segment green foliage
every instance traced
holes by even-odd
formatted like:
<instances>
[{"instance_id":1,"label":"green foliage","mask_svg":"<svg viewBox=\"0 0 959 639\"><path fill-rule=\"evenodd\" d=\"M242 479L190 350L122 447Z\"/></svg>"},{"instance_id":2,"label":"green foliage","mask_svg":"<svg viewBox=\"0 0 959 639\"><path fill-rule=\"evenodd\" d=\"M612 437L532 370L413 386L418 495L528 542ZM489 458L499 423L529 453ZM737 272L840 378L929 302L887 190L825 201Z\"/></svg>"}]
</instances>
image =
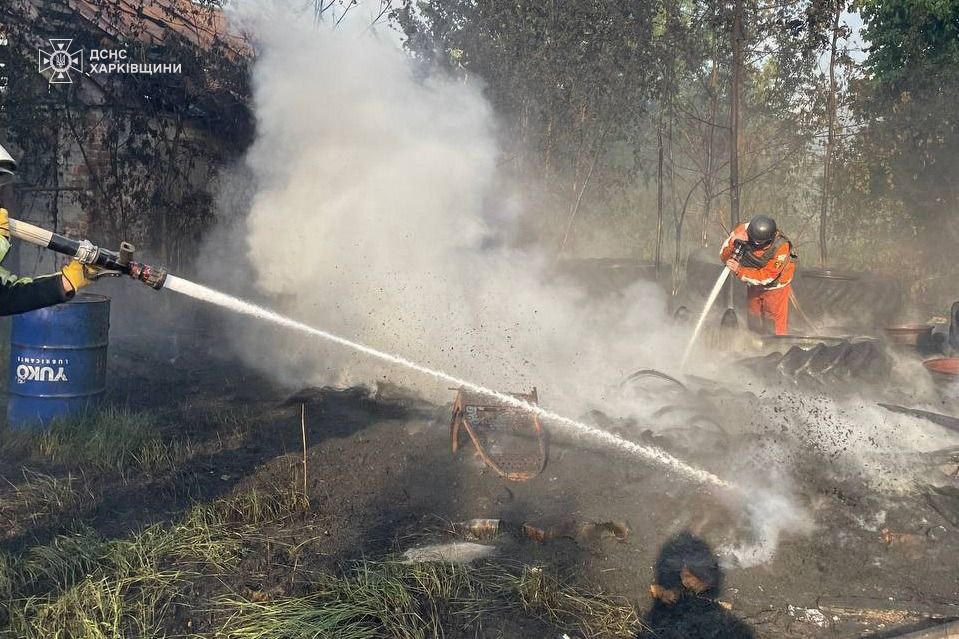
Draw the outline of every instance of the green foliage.
<instances>
[{"instance_id":1,"label":"green foliage","mask_svg":"<svg viewBox=\"0 0 959 639\"><path fill-rule=\"evenodd\" d=\"M407 36L406 46L423 61L482 80L486 94L502 120L510 174L531 193L530 202L542 217L537 229L561 228L566 212L590 174L590 188L602 194L629 181L639 168L635 155L640 130L660 71L651 42L676 26L678 19L666 23L660 4L596 1L557 6L545 0L475 3L468 0L445 0L419 4L406 0L395 16ZM619 146L622 151L609 158L606 152Z\"/></svg>"},{"instance_id":2,"label":"green foliage","mask_svg":"<svg viewBox=\"0 0 959 639\"><path fill-rule=\"evenodd\" d=\"M223 37L197 44L196 40L216 29L214 9L180 12L174 4L155 4L152 13L143 10L147 0L107 0L82 13L19 2L0 4L0 22L10 46L5 46L8 87L0 96L0 124L23 157L20 174L29 198L38 198L37 190L68 188L71 198L87 212L90 227L83 229L112 242L129 240L171 262L179 258L179 247L196 242L213 221L213 203L209 185L223 165L233 160L252 139L252 122L244 101L249 92L247 58ZM73 84L51 85L37 71L37 50L55 33L69 33L75 47L124 49L130 62L181 64L181 73L119 73L77 77ZM39 200L40 205L49 205L53 225L60 231L60 201ZM117 39L104 38L103 25L124 25ZM158 27L166 30L161 38L153 33ZM191 30L183 21L198 20ZM205 2L208 9L219 3ZM180 28L161 26L168 22ZM63 185L63 176L73 181Z\"/></svg>"},{"instance_id":3,"label":"green foliage","mask_svg":"<svg viewBox=\"0 0 959 639\"><path fill-rule=\"evenodd\" d=\"M14 531L22 527L41 525L69 517L85 506L93 502L94 497L83 478L69 474L65 477L56 477L24 468L22 472L23 481L11 486L12 492L7 494L0 502L0 515Z\"/></svg>"},{"instance_id":4,"label":"green foliage","mask_svg":"<svg viewBox=\"0 0 959 639\"><path fill-rule=\"evenodd\" d=\"M859 87L859 114L868 125L860 139L860 158L865 166L856 173L855 190L892 213L894 218L887 228L908 237L915 236L916 260L924 262L923 274L933 271L954 275L954 262L951 258L959 238L959 121L956 106L959 102L959 2L939 0L863 0L858 4L865 22L864 36L870 47L865 64L868 75Z\"/></svg>"},{"instance_id":5,"label":"green foliage","mask_svg":"<svg viewBox=\"0 0 959 639\"><path fill-rule=\"evenodd\" d=\"M877 88L894 96L906 86L925 85L936 79L954 80L959 71L959 4L951 0L860 0L857 5L865 22L864 36L868 39L870 46L869 56L866 60L866 66L871 73L871 81Z\"/></svg>"},{"instance_id":6,"label":"green foliage","mask_svg":"<svg viewBox=\"0 0 959 639\"><path fill-rule=\"evenodd\" d=\"M601 255L624 254L651 257L656 252L657 194L661 183L665 224L663 242L672 240L677 266L690 246L721 235L728 188L731 6L697 0L657 0L643 4L600 0L561 7L545 0L524 0L518 3L474 3L463 0L437 0L418 4L407 0L395 16L407 36L407 46L422 60L482 79L487 94L504 123L508 148L507 172L531 196L539 239L549 242L573 221L578 248ZM808 159L817 155L815 139L825 101L817 75L819 55L828 44L832 2L806 0L796 3L742 2L745 15L744 132L740 160L746 216L759 209L785 219L786 227L795 226L815 202L815 186L820 167ZM692 238L683 238L693 219ZM660 146L663 151L662 175L658 158Z\"/></svg>"}]
</instances>

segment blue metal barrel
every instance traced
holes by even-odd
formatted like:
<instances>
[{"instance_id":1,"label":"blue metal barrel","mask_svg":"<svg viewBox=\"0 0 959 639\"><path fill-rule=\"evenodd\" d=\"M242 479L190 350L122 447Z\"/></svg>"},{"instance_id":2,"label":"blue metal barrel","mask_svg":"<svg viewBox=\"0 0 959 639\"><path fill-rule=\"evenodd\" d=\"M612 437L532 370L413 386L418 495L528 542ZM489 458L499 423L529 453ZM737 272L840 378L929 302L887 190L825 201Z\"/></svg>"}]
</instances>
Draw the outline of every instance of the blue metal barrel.
<instances>
[{"instance_id":1,"label":"blue metal barrel","mask_svg":"<svg viewBox=\"0 0 959 639\"><path fill-rule=\"evenodd\" d=\"M85 410L102 396L106 387L106 370L110 307L110 299L102 295L79 294L70 302L14 316L11 331L9 399L7 415L10 428L21 429L46 425L53 419L77 414Z\"/></svg>"}]
</instances>

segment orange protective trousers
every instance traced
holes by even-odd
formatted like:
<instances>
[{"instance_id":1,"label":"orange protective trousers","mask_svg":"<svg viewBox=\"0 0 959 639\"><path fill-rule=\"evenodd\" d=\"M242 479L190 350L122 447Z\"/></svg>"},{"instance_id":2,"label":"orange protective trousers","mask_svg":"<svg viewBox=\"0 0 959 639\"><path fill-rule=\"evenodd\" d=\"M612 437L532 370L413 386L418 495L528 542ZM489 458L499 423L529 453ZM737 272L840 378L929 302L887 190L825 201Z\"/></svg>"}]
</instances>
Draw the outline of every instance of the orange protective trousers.
<instances>
[{"instance_id":1,"label":"orange protective trousers","mask_svg":"<svg viewBox=\"0 0 959 639\"><path fill-rule=\"evenodd\" d=\"M775 335L784 335L788 333L788 322L789 300L791 283L783 287L775 289L764 289L758 286L749 286L747 290L748 312L748 324L751 329L760 333L764 332L764 320L772 320Z\"/></svg>"}]
</instances>

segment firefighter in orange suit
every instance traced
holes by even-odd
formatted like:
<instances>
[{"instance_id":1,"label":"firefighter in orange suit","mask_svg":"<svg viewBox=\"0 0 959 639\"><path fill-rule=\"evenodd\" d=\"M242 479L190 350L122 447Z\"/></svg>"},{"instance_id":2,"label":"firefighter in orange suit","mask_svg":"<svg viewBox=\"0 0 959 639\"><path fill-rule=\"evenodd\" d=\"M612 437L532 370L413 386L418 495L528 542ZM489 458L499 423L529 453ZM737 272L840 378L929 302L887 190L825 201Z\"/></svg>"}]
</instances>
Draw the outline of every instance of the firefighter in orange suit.
<instances>
[{"instance_id":1,"label":"firefighter in orange suit","mask_svg":"<svg viewBox=\"0 0 959 639\"><path fill-rule=\"evenodd\" d=\"M795 256L790 240L778 230L776 223L772 218L758 214L747 224L739 224L722 245L720 256L723 263L747 286L749 328L758 332L764 332L766 320L772 321L775 335L783 335L788 333L788 313L791 284L795 271Z\"/></svg>"}]
</instances>

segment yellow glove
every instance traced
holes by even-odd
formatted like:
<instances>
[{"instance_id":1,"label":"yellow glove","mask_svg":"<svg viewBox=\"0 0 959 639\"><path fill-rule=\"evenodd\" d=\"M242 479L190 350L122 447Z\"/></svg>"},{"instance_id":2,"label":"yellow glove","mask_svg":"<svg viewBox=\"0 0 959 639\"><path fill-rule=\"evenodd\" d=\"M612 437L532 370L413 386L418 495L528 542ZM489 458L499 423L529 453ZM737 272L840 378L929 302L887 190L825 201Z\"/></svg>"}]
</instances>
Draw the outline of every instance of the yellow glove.
<instances>
[{"instance_id":1,"label":"yellow glove","mask_svg":"<svg viewBox=\"0 0 959 639\"><path fill-rule=\"evenodd\" d=\"M4 208L0 208L0 236L10 239L9 224L8 211Z\"/></svg>"},{"instance_id":2,"label":"yellow glove","mask_svg":"<svg viewBox=\"0 0 959 639\"><path fill-rule=\"evenodd\" d=\"M62 269L62 276L70 285L74 291L78 290L93 283L92 275L88 267L75 260L73 260Z\"/></svg>"}]
</instances>

